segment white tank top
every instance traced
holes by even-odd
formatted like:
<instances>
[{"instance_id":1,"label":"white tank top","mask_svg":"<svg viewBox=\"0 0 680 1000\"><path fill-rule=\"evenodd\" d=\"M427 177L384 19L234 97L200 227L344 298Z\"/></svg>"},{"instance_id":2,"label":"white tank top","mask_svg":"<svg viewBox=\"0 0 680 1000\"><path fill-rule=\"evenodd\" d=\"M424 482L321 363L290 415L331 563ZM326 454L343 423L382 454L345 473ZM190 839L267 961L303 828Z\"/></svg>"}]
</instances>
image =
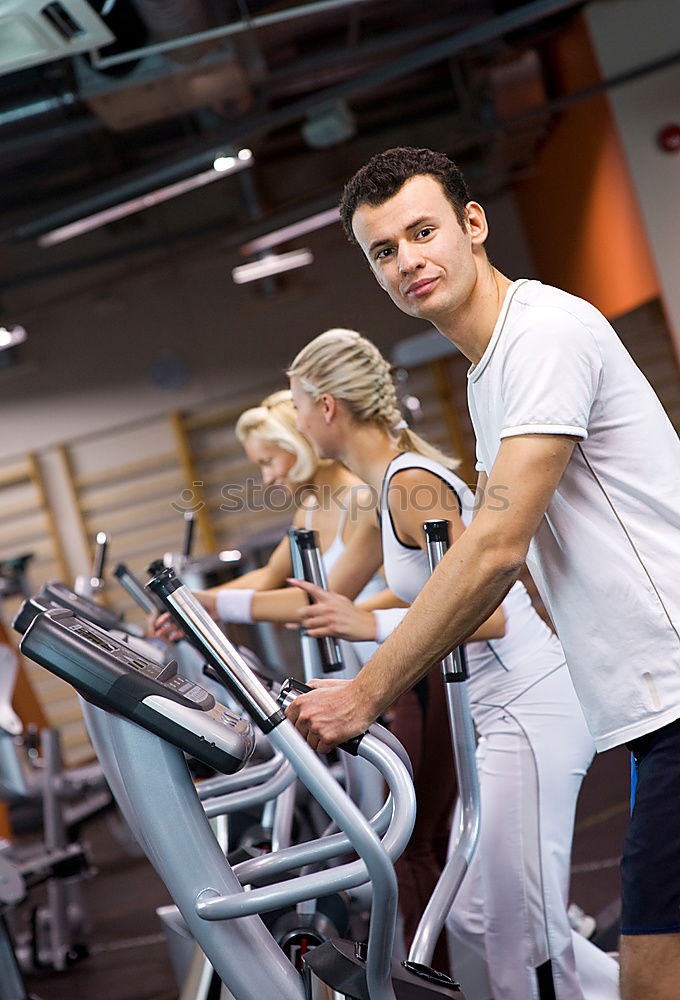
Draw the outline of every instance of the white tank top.
<instances>
[{"instance_id":1,"label":"white tank top","mask_svg":"<svg viewBox=\"0 0 680 1000\"><path fill-rule=\"evenodd\" d=\"M518 581L513 586L502 604L506 617L506 635L497 639L466 644L467 659L470 672L472 701L518 693L526 686L527 678L533 681L564 663L564 654L557 639L535 611L524 585ZM470 524L474 509L474 495L464 482L450 470L435 461L415 453L406 452L396 457L387 468L383 482L380 505L383 564L387 586L402 600L412 604L430 576L427 554L419 547L407 545L397 537L387 501L392 477L400 470L416 468L426 470L449 485L453 494L452 509L457 510L466 526ZM408 502L418 502L415 495ZM423 520L428 518L424 509Z\"/></svg>"}]
</instances>

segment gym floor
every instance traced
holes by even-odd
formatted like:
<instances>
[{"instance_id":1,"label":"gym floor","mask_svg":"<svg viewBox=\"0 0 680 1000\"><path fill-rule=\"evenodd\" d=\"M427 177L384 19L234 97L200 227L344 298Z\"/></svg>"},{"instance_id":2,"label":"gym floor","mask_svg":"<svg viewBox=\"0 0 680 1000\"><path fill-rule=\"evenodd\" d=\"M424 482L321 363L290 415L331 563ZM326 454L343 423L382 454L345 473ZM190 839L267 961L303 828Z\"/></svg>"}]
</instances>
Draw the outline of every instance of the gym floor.
<instances>
[{"instance_id":1,"label":"gym floor","mask_svg":"<svg viewBox=\"0 0 680 1000\"><path fill-rule=\"evenodd\" d=\"M96 876L84 883L84 894L93 925L89 956L66 972L27 976L28 989L43 1000L174 1000L178 995L155 908L170 901L166 890L146 860L124 851L104 818L88 827L86 835L91 858L97 870ZM616 921L619 887L618 863L627 824L629 788L629 756L625 750L618 749L597 756L584 783L578 809L574 844L571 899L597 918L600 931ZM610 934L606 948L616 947Z\"/></svg>"}]
</instances>

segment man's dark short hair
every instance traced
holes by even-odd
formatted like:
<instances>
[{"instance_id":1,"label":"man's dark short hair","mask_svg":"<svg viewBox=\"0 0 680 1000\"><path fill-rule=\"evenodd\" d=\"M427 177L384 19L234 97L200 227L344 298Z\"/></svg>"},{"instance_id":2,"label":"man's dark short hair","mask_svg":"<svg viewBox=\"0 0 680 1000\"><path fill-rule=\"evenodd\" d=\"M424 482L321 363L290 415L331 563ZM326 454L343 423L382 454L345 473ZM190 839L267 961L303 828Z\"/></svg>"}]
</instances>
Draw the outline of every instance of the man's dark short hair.
<instances>
[{"instance_id":1,"label":"man's dark short hair","mask_svg":"<svg viewBox=\"0 0 680 1000\"><path fill-rule=\"evenodd\" d=\"M423 148L397 147L377 154L349 180L344 189L339 208L342 223L349 240L357 243L352 227L352 219L358 207L363 204L379 206L395 195L409 178L420 175L428 175L439 181L447 198L451 204L461 227L465 228L466 218L465 207L471 198L464 177L455 163L442 153Z\"/></svg>"}]
</instances>

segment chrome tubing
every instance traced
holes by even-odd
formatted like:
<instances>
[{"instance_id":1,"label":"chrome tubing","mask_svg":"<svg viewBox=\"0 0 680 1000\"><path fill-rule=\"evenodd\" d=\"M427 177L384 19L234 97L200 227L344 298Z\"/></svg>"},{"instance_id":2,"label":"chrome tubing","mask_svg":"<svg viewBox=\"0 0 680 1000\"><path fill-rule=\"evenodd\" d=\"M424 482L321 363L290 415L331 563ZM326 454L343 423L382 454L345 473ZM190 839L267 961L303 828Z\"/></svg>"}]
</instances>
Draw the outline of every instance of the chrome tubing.
<instances>
[{"instance_id":1,"label":"chrome tubing","mask_svg":"<svg viewBox=\"0 0 680 1000\"><path fill-rule=\"evenodd\" d=\"M167 608L180 623L203 654L207 656L234 695L264 733L269 733L285 717L274 697L257 679L243 657L223 633L188 587L182 584L171 568L166 568L147 584L148 589L159 596Z\"/></svg>"},{"instance_id":2,"label":"chrome tubing","mask_svg":"<svg viewBox=\"0 0 680 1000\"><path fill-rule=\"evenodd\" d=\"M203 919L215 920L257 912L335 891L370 880L373 887L373 902L366 967L366 981L371 1000L396 1000L391 979L391 962L397 913L397 885L394 869L385 850L363 816L345 794L338 794L338 785L315 753L287 720L268 735L272 743L288 757L301 779L332 819L347 833L362 861L325 872L302 876L283 885L255 889L239 897L225 896L208 889L196 899L196 911ZM415 819L415 798L412 784L402 763L376 739L374 744L376 756L390 761L384 773L391 786L398 806L394 811L392 833L407 842ZM360 752L366 753L363 743L374 743L371 737L364 738ZM348 881L347 870L356 869L356 874Z\"/></svg>"},{"instance_id":3,"label":"chrome tubing","mask_svg":"<svg viewBox=\"0 0 680 1000\"><path fill-rule=\"evenodd\" d=\"M463 647L458 647L440 661L445 688L460 801L460 815L459 836L455 848L447 862L420 921L409 954L409 961L430 965L436 944L448 914L468 868L478 842L481 810L479 782L476 761L476 742L470 707L467 679L468 673ZM449 543L449 522L444 520L424 522L431 573L443 558Z\"/></svg>"},{"instance_id":4,"label":"chrome tubing","mask_svg":"<svg viewBox=\"0 0 680 1000\"><path fill-rule=\"evenodd\" d=\"M318 544L318 536L315 531L304 529L290 529L288 533L291 547L291 561L295 570L301 569L301 578L323 589L327 589L327 582ZM317 639L322 661L322 668L324 673L330 673L342 670L344 665L340 645L336 638L329 636L325 636Z\"/></svg>"}]
</instances>

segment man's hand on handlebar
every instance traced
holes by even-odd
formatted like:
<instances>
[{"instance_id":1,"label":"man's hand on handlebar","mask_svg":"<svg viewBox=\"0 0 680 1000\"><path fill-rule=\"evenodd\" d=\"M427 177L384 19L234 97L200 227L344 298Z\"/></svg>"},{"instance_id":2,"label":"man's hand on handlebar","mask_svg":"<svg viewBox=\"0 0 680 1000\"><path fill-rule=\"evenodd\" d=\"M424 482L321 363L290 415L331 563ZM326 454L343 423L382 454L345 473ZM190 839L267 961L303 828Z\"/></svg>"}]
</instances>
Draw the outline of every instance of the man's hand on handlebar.
<instances>
[{"instance_id":1,"label":"man's hand on handlebar","mask_svg":"<svg viewBox=\"0 0 680 1000\"><path fill-rule=\"evenodd\" d=\"M296 698L288 708L286 714L313 749L320 753L328 753L340 744L364 732L374 720L367 712L365 707L359 703L353 682L349 680L323 679L316 679L309 682L313 690Z\"/></svg>"}]
</instances>

